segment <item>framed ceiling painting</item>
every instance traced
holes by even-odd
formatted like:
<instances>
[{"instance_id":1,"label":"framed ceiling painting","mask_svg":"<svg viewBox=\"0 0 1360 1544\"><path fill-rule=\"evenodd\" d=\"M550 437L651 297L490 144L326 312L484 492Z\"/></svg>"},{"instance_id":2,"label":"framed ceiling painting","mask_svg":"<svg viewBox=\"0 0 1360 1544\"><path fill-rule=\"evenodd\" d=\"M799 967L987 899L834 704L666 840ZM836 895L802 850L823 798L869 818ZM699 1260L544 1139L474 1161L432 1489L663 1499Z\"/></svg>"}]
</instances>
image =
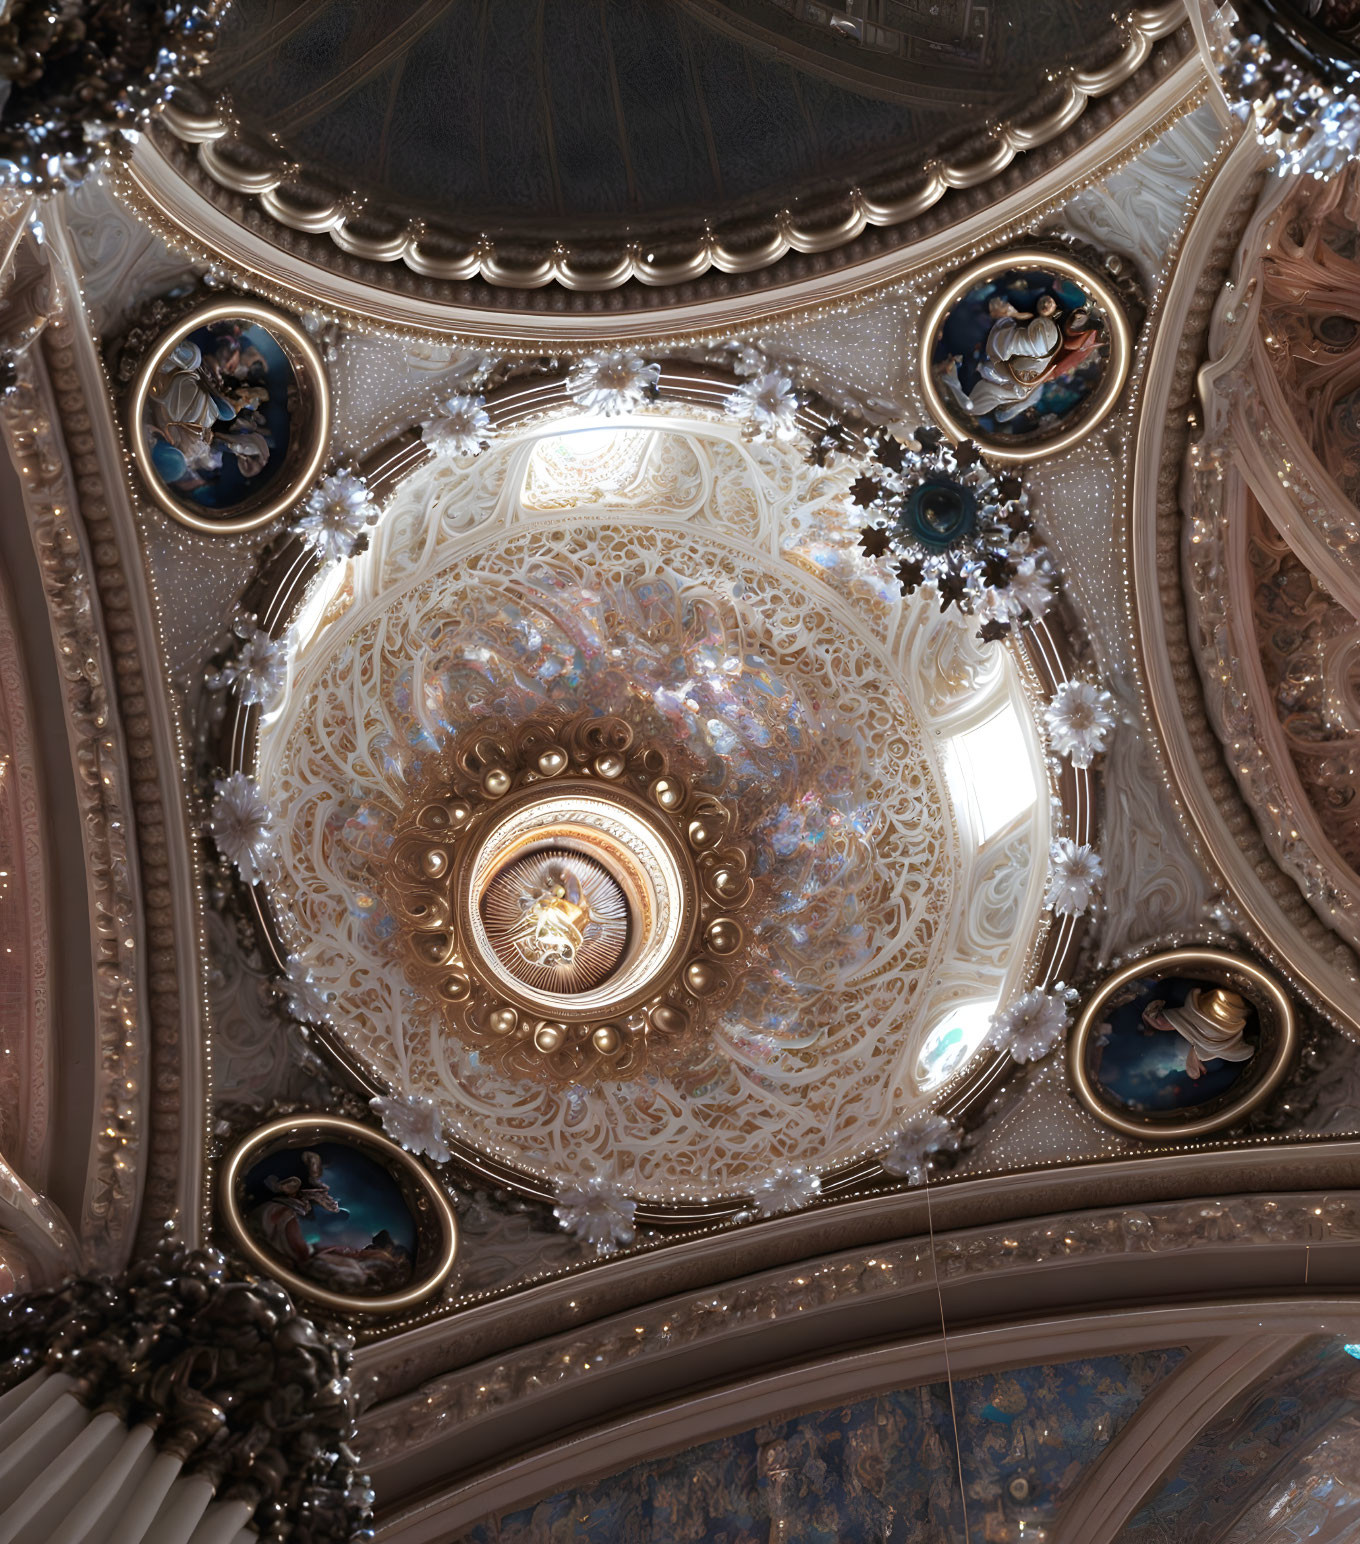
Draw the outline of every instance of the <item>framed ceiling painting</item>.
<instances>
[{"instance_id":1,"label":"framed ceiling painting","mask_svg":"<svg viewBox=\"0 0 1360 1544\"><path fill-rule=\"evenodd\" d=\"M996 252L966 267L947 282L926 315L920 346L923 393L933 415L952 440L972 439L994 459L1019 463L1053 454L1080 442L1110 414L1128 378L1133 331L1125 304L1112 282L1075 258L1039 245Z\"/></svg>"},{"instance_id":2,"label":"framed ceiling painting","mask_svg":"<svg viewBox=\"0 0 1360 1544\"><path fill-rule=\"evenodd\" d=\"M298 1294L345 1314L387 1314L407 1309L436 1293L450 1275L458 1250L457 1220L444 1193L419 1163L395 1143L361 1122L339 1117L305 1114L275 1120L248 1134L229 1155L221 1175L221 1205L236 1245L253 1263Z\"/></svg>"},{"instance_id":3,"label":"framed ceiling painting","mask_svg":"<svg viewBox=\"0 0 1360 1544\"><path fill-rule=\"evenodd\" d=\"M172 518L198 531L227 534L249 531L270 523L301 499L320 469L330 433L330 393L324 364L317 346L298 322L270 306L233 295L198 305L166 329L136 365L128 405L128 435L135 463L148 493Z\"/></svg>"},{"instance_id":4,"label":"framed ceiling painting","mask_svg":"<svg viewBox=\"0 0 1360 1544\"><path fill-rule=\"evenodd\" d=\"M1133 962L1106 978L1086 1003L1069 1044L1069 1070L1074 1089L1084 1105L1104 1123L1129 1135L1153 1141L1202 1135L1234 1125L1269 1098L1287 1074L1298 1033L1292 1001L1272 975L1247 959L1217 949L1185 948L1158 953Z\"/></svg>"}]
</instances>

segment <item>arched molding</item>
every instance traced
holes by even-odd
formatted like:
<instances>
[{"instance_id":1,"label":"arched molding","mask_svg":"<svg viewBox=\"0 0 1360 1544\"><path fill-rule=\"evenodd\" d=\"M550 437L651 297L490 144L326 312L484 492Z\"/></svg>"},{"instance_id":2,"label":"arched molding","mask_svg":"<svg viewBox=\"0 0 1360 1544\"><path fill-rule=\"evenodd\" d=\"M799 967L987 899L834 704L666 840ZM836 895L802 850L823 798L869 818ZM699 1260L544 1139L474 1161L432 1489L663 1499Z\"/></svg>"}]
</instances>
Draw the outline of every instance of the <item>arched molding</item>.
<instances>
[{"instance_id":1,"label":"arched molding","mask_svg":"<svg viewBox=\"0 0 1360 1544\"><path fill-rule=\"evenodd\" d=\"M1215 301L1230 309L1242 297L1248 279L1237 251L1241 235L1258 203L1265 162L1253 139L1241 140L1211 185L1189 229L1150 355L1135 445L1132 490L1131 554L1138 644L1143 681L1175 797L1187 817L1197 846L1218 872L1241 913L1249 937L1301 991L1335 1015L1352 1033L1360 1034L1355 957L1310 908L1295 879L1280 866L1258 824L1259 816L1243 798L1210 723L1189 630L1182 572L1182 468L1188 442L1192 392Z\"/></svg>"},{"instance_id":2,"label":"arched molding","mask_svg":"<svg viewBox=\"0 0 1360 1544\"><path fill-rule=\"evenodd\" d=\"M1192 1446L1200 1433L1223 1413L1237 1397L1285 1360L1306 1338L1297 1330L1281 1334L1272 1312L1272 1333L1260 1333L1260 1324L1243 1326L1248 1332L1201 1347L1173 1376L1152 1392L1101 1457L1066 1506L1055 1531L1054 1544L1113 1544L1122 1528L1167 1471Z\"/></svg>"},{"instance_id":3,"label":"arched molding","mask_svg":"<svg viewBox=\"0 0 1360 1544\"><path fill-rule=\"evenodd\" d=\"M1100 1457L1061 1521L1057 1544L1106 1544L1165 1470L1234 1398L1277 1365L1311 1333L1348 1333L1360 1320L1360 1306L1345 1298L1305 1296L1272 1303L1270 1335L1260 1334L1260 1309L1232 1300L1091 1314L1046 1315L939 1333L938 1324L926 1333L752 1371L751 1375L671 1401L649 1404L502 1461L410 1501L379 1509L377 1537L381 1544L438 1544L480 1520L521 1508L541 1498L754 1426L928 1382L964 1379L989 1371L1187 1345L1192 1354L1153 1394ZM379 1466L374 1475L380 1495L391 1496L390 1476Z\"/></svg>"},{"instance_id":4,"label":"arched molding","mask_svg":"<svg viewBox=\"0 0 1360 1544\"><path fill-rule=\"evenodd\" d=\"M632 341L680 341L790 320L852 303L944 261L963 260L1036 228L1081 189L1109 176L1204 99L1207 83L1201 58L1193 51L1139 98L1066 156L1044 156L1044 166L1022 175L1014 166L991 198L974 189L968 212L952 222L921 222L906 242L882 251L876 241L865 255L816 272L774 276L756 287L728 280L708 287L682 286L659 309L657 290L643 291L649 307L629 311L616 301L559 289L494 291L476 302L427 278L396 286L390 265L332 252L329 236L290 232L260 213L246 193L224 201L204 171L183 168L152 135L143 136L128 164L110 172L120 195L173 246L228 273L234 281L293 310L325 309L358 330L385 328L433 339L571 353Z\"/></svg>"},{"instance_id":5,"label":"arched molding","mask_svg":"<svg viewBox=\"0 0 1360 1544\"><path fill-rule=\"evenodd\" d=\"M83 1209L73 1220L89 1266L116 1271L133 1255L140 1227L153 1239L172 1216L191 1234L196 1230L204 1128L197 1006L201 993L195 914L189 900L189 836L184 805L167 799L165 790L179 787L178 733L170 700L150 662L158 657L155 625L108 387L79 298L79 283L55 209L45 224L45 243L20 249L20 261L41 275L10 296L48 319L38 338L20 357L20 388L5 403L3 421L21 483L63 684L88 887L96 1041L85 1055L94 1077L94 1116Z\"/></svg>"},{"instance_id":6,"label":"arched molding","mask_svg":"<svg viewBox=\"0 0 1360 1544\"><path fill-rule=\"evenodd\" d=\"M944 1305L951 1330L1058 1313L1121 1312L1131 1304L1231 1296L1243 1301L1296 1290L1307 1280L1318 1290L1347 1290L1360 1255L1360 1213L1352 1188L1360 1169L1353 1143L1132 1159L1052 1171L931 1184L929 1191L880 1195L670 1245L519 1292L361 1348L357 1364L374 1396L360 1431L363 1456L391 1505L544 1442L564 1428L593 1426L622 1408L677 1400L713 1383L739 1383L769 1368L839 1353L869 1341L934 1334ZM1321 1180L1330 1191L1289 1189Z\"/></svg>"},{"instance_id":7,"label":"arched molding","mask_svg":"<svg viewBox=\"0 0 1360 1544\"><path fill-rule=\"evenodd\" d=\"M0 1069L1 1151L30 1184L45 1185L53 1140L52 907L47 803L42 784L36 718L11 582L0 563L0 867L0 903L7 942L0 999L4 1006L4 1059Z\"/></svg>"}]
</instances>

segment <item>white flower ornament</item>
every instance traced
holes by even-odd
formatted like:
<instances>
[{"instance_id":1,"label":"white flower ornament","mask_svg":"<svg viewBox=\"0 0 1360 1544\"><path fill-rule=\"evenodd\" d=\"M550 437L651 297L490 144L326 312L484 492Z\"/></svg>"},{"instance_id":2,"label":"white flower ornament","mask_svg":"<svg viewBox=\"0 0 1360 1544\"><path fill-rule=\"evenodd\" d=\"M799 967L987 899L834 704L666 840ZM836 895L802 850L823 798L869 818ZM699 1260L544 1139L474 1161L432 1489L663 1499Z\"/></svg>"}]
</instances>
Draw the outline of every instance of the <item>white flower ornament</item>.
<instances>
[{"instance_id":1,"label":"white flower ornament","mask_svg":"<svg viewBox=\"0 0 1360 1544\"><path fill-rule=\"evenodd\" d=\"M439 405L434 414L422 427L423 441L436 453L459 457L475 457L489 443L494 434L483 396L455 395Z\"/></svg>"},{"instance_id":2,"label":"white flower ornament","mask_svg":"<svg viewBox=\"0 0 1360 1544\"><path fill-rule=\"evenodd\" d=\"M410 1153L425 1156L438 1163L448 1162L452 1155L443 1136L442 1122L436 1103L429 1096L409 1094L403 1096L375 1097L369 1101L370 1108L381 1118L385 1133Z\"/></svg>"},{"instance_id":3,"label":"white flower ornament","mask_svg":"<svg viewBox=\"0 0 1360 1544\"><path fill-rule=\"evenodd\" d=\"M758 1186L754 1197L756 1207L763 1215L771 1216L805 1207L821 1194L821 1182L819 1176L800 1166L778 1168Z\"/></svg>"},{"instance_id":4,"label":"white flower ornament","mask_svg":"<svg viewBox=\"0 0 1360 1544\"><path fill-rule=\"evenodd\" d=\"M1104 872L1100 857L1090 845L1077 843L1069 838L1059 838L1050 847L1050 872L1045 904L1058 916L1080 915L1089 908Z\"/></svg>"},{"instance_id":5,"label":"white flower ornament","mask_svg":"<svg viewBox=\"0 0 1360 1544\"><path fill-rule=\"evenodd\" d=\"M286 1010L291 1017L303 1023L318 1024L331 1023L328 999L315 982L310 971L297 962L291 962L285 976L275 984L275 990L283 1001Z\"/></svg>"},{"instance_id":6,"label":"white flower ornament","mask_svg":"<svg viewBox=\"0 0 1360 1544\"><path fill-rule=\"evenodd\" d=\"M646 361L639 356L620 351L587 356L579 362L566 381L567 392L580 407L607 416L614 416L636 409L649 391L656 387L660 376L660 365Z\"/></svg>"},{"instance_id":7,"label":"white flower ornament","mask_svg":"<svg viewBox=\"0 0 1360 1544\"><path fill-rule=\"evenodd\" d=\"M252 885L271 875L278 865L273 852L274 834L273 816L255 780L238 771L214 783L215 796L211 807L209 826L215 845L222 856L236 865L243 881Z\"/></svg>"},{"instance_id":8,"label":"white flower ornament","mask_svg":"<svg viewBox=\"0 0 1360 1544\"><path fill-rule=\"evenodd\" d=\"M277 699L286 684L288 663L288 648L283 639L276 640L262 629L253 626L244 636L235 656L210 677L209 685L215 687L236 687L241 702L246 705L259 705L267 710Z\"/></svg>"},{"instance_id":9,"label":"white flower ornament","mask_svg":"<svg viewBox=\"0 0 1360 1544\"><path fill-rule=\"evenodd\" d=\"M750 425L760 437L772 437L787 441L795 435L798 398L791 379L777 370L769 370L743 382L725 400L725 410L731 416Z\"/></svg>"},{"instance_id":10,"label":"white flower ornament","mask_svg":"<svg viewBox=\"0 0 1360 1544\"><path fill-rule=\"evenodd\" d=\"M371 491L357 473L342 469L325 476L308 494L304 503L304 514L296 521L295 529L313 549L324 564L351 556L365 527L377 516L378 510Z\"/></svg>"},{"instance_id":11,"label":"white flower ornament","mask_svg":"<svg viewBox=\"0 0 1360 1544\"><path fill-rule=\"evenodd\" d=\"M890 1146L878 1155L880 1164L887 1173L904 1179L912 1186L924 1183L928 1175L931 1154L958 1151L961 1135L957 1127L945 1117L934 1113L924 1113L909 1120L895 1138Z\"/></svg>"},{"instance_id":12,"label":"white flower ornament","mask_svg":"<svg viewBox=\"0 0 1360 1544\"><path fill-rule=\"evenodd\" d=\"M1076 679L1062 682L1044 713L1052 748L1060 754L1069 756L1074 766L1080 769L1088 768L1095 756L1105 749L1106 737L1115 725L1114 700L1109 692L1088 681Z\"/></svg>"},{"instance_id":13,"label":"white flower ornament","mask_svg":"<svg viewBox=\"0 0 1360 1544\"><path fill-rule=\"evenodd\" d=\"M602 1255L633 1242L636 1232L634 1219L637 1206L613 1182L601 1175L593 1176L559 1187L554 1214L561 1227Z\"/></svg>"},{"instance_id":14,"label":"white flower ornament","mask_svg":"<svg viewBox=\"0 0 1360 1544\"><path fill-rule=\"evenodd\" d=\"M1067 1004L1071 995L1059 982L1051 994L1037 987L1025 993L993 1017L988 1037L989 1043L1009 1051L1014 1060L1023 1063L1039 1060L1050 1054L1063 1038L1069 1019Z\"/></svg>"}]
</instances>

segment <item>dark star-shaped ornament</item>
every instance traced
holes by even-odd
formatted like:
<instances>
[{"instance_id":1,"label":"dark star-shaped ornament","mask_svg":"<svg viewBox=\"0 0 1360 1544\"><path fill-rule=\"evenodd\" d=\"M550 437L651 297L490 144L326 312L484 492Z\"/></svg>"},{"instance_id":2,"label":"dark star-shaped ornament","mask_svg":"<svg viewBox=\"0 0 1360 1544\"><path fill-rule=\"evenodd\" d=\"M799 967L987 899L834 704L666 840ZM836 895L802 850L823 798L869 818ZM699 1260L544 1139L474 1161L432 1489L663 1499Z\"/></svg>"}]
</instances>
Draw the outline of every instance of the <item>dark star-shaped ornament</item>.
<instances>
[{"instance_id":1,"label":"dark star-shaped ornament","mask_svg":"<svg viewBox=\"0 0 1360 1544\"><path fill-rule=\"evenodd\" d=\"M905 559L896 566L895 573L899 583L901 594L905 596L912 594L925 580L925 565L918 559Z\"/></svg>"},{"instance_id":2,"label":"dark star-shaped ornament","mask_svg":"<svg viewBox=\"0 0 1360 1544\"><path fill-rule=\"evenodd\" d=\"M950 571L938 581L941 611L946 611L951 604L962 610L967 588L964 576L960 572Z\"/></svg>"},{"instance_id":3,"label":"dark star-shaped ornament","mask_svg":"<svg viewBox=\"0 0 1360 1544\"><path fill-rule=\"evenodd\" d=\"M929 453L937 449L944 437L942 431L936 426L918 426L913 433L912 438L920 448L923 453Z\"/></svg>"},{"instance_id":4,"label":"dark star-shaped ornament","mask_svg":"<svg viewBox=\"0 0 1360 1544\"><path fill-rule=\"evenodd\" d=\"M868 557L879 557L885 555L890 549L891 543L890 534L885 528L869 526L861 530L859 540L861 548Z\"/></svg>"},{"instance_id":5,"label":"dark star-shaped ornament","mask_svg":"<svg viewBox=\"0 0 1360 1544\"><path fill-rule=\"evenodd\" d=\"M1000 641L1010 632L1010 623L996 618L991 618L984 622L978 632L978 637L981 641L988 642Z\"/></svg>"},{"instance_id":6,"label":"dark star-shaped ornament","mask_svg":"<svg viewBox=\"0 0 1360 1544\"><path fill-rule=\"evenodd\" d=\"M862 474L851 486L850 491L855 503L861 507L869 507L884 493L883 485L867 474Z\"/></svg>"},{"instance_id":7,"label":"dark star-shaped ornament","mask_svg":"<svg viewBox=\"0 0 1360 1544\"><path fill-rule=\"evenodd\" d=\"M876 459L885 467L893 471L900 471L904 465L905 448L899 440L892 436L885 434L878 439L875 449Z\"/></svg>"}]
</instances>

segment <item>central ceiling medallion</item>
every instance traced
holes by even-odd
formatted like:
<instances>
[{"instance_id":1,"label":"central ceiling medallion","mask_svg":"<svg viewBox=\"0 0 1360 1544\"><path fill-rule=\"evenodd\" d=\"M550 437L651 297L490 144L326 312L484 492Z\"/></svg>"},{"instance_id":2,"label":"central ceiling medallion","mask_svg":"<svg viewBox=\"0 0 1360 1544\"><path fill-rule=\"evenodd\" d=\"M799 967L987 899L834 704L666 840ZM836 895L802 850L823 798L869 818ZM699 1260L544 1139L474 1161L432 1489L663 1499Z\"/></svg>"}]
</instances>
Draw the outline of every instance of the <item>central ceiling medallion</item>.
<instances>
[{"instance_id":1,"label":"central ceiling medallion","mask_svg":"<svg viewBox=\"0 0 1360 1544\"><path fill-rule=\"evenodd\" d=\"M400 950L408 978L439 1008L446 1031L499 1059L509 1070L577 1082L592 1076L634 1076L644 1063L701 1030L708 1013L730 995L745 935L739 916L754 894L749 847L738 838L736 809L672 770L658 745L638 742L624 718L583 713L569 718L547 713L519 723L485 723L454 741L398 818L383 872L388 903L402 930Z\"/></svg>"}]
</instances>

